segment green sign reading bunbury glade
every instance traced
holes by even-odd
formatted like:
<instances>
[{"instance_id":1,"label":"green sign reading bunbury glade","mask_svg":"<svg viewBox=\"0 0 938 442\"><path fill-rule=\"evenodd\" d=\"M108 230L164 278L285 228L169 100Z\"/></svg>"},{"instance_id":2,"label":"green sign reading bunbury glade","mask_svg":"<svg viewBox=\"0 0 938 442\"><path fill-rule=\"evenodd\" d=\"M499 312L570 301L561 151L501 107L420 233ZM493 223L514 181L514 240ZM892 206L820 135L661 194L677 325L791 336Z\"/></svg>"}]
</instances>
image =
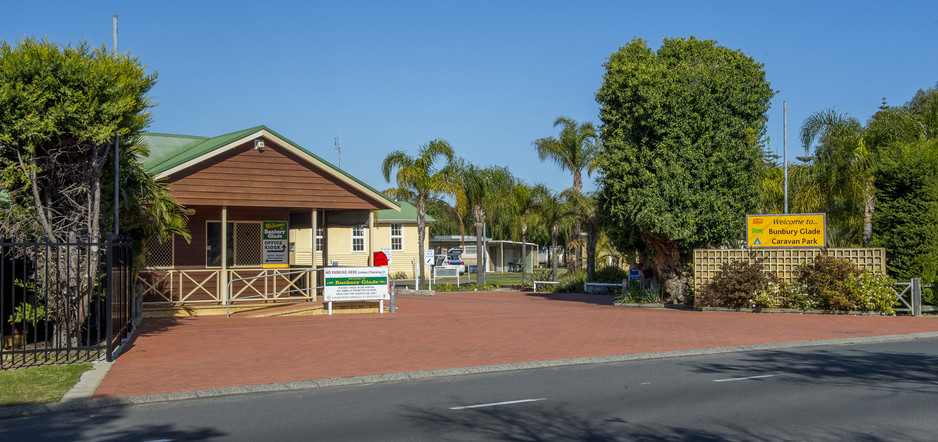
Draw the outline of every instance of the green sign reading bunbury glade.
<instances>
[{"instance_id":1,"label":"green sign reading bunbury glade","mask_svg":"<svg viewBox=\"0 0 938 442\"><path fill-rule=\"evenodd\" d=\"M375 267L328 267L323 269L324 275L324 302L338 301L380 300L389 299L388 269L385 265Z\"/></svg>"},{"instance_id":2,"label":"green sign reading bunbury glade","mask_svg":"<svg viewBox=\"0 0 938 442\"><path fill-rule=\"evenodd\" d=\"M263 230L262 234L263 260L263 267L287 267L289 264L288 239L288 226L286 221L265 221L262 225Z\"/></svg>"}]
</instances>

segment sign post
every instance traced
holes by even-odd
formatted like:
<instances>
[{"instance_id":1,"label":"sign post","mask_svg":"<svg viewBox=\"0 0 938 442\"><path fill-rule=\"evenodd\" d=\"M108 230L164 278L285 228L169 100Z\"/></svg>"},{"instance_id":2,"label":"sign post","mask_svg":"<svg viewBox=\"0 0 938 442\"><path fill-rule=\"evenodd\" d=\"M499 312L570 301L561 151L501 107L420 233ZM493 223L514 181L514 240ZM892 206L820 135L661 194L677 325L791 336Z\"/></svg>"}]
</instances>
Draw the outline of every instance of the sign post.
<instances>
[{"instance_id":1,"label":"sign post","mask_svg":"<svg viewBox=\"0 0 938 442\"><path fill-rule=\"evenodd\" d=\"M747 246L751 248L826 248L826 214L800 214L774 215L747 215L747 225L746 229L747 241Z\"/></svg>"}]
</instances>

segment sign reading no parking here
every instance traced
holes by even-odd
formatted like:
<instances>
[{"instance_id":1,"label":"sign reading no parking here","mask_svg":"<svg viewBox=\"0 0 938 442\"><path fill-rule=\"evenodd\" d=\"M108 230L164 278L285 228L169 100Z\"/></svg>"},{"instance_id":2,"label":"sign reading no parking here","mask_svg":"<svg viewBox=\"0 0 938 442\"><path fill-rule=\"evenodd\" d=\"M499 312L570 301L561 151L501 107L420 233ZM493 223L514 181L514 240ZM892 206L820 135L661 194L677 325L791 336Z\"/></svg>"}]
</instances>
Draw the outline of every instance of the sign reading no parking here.
<instances>
[{"instance_id":1,"label":"sign reading no parking here","mask_svg":"<svg viewBox=\"0 0 938 442\"><path fill-rule=\"evenodd\" d=\"M797 247L801 248L812 247L822 248L826 246L825 238L826 214L788 214L784 215L747 215L747 246L753 248L776 248Z\"/></svg>"},{"instance_id":2,"label":"sign reading no parking here","mask_svg":"<svg viewBox=\"0 0 938 442\"><path fill-rule=\"evenodd\" d=\"M388 267L384 266L377 267L339 267L323 269L325 282L324 293L324 301L328 302L335 301L350 301L390 299L388 283Z\"/></svg>"}]
</instances>

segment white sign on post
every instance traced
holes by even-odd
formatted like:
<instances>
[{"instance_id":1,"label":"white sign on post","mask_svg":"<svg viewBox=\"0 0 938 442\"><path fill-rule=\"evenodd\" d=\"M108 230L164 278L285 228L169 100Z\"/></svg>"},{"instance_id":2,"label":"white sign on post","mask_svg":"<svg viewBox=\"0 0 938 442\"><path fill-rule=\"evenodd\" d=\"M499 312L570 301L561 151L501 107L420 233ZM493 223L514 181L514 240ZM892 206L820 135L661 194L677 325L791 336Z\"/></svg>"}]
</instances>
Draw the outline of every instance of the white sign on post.
<instances>
[{"instance_id":1,"label":"white sign on post","mask_svg":"<svg viewBox=\"0 0 938 442\"><path fill-rule=\"evenodd\" d=\"M387 259L389 267L392 263L392 249L389 247L385 247L381 249L383 250L382 251L385 255Z\"/></svg>"},{"instance_id":2,"label":"white sign on post","mask_svg":"<svg viewBox=\"0 0 938 442\"><path fill-rule=\"evenodd\" d=\"M434 263L435 255L434 250L430 249L426 249L425 252L425 264L429 265L433 265Z\"/></svg>"},{"instance_id":3,"label":"white sign on post","mask_svg":"<svg viewBox=\"0 0 938 442\"><path fill-rule=\"evenodd\" d=\"M327 268L323 269L325 281L324 294L324 302L340 301L379 300L390 299L388 287L388 268L383 266L377 267L347 267Z\"/></svg>"}]
</instances>

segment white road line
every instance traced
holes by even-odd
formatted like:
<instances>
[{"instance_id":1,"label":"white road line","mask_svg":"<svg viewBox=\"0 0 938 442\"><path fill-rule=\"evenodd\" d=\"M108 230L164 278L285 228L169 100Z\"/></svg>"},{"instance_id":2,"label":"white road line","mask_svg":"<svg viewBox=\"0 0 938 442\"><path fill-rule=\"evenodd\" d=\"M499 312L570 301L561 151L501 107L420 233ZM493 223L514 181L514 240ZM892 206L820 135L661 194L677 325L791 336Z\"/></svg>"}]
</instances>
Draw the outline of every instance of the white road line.
<instances>
[{"instance_id":1,"label":"white road line","mask_svg":"<svg viewBox=\"0 0 938 442\"><path fill-rule=\"evenodd\" d=\"M713 382L725 382L736 381L756 379L757 379L774 377L778 375L772 374L768 375L763 375L746 377L736 378L732 378L713 380Z\"/></svg>"},{"instance_id":2,"label":"white road line","mask_svg":"<svg viewBox=\"0 0 938 442\"><path fill-rule=\"evenodd\" d=\"M516 404L520 403L533 402L546 400L548 398L538 398L536 399L528 399L509 401L491 403L471 405L464 406L450 407L449 410L457 410L477 408L497 406L506 405Z\"/></svg>"}]
</instances>

